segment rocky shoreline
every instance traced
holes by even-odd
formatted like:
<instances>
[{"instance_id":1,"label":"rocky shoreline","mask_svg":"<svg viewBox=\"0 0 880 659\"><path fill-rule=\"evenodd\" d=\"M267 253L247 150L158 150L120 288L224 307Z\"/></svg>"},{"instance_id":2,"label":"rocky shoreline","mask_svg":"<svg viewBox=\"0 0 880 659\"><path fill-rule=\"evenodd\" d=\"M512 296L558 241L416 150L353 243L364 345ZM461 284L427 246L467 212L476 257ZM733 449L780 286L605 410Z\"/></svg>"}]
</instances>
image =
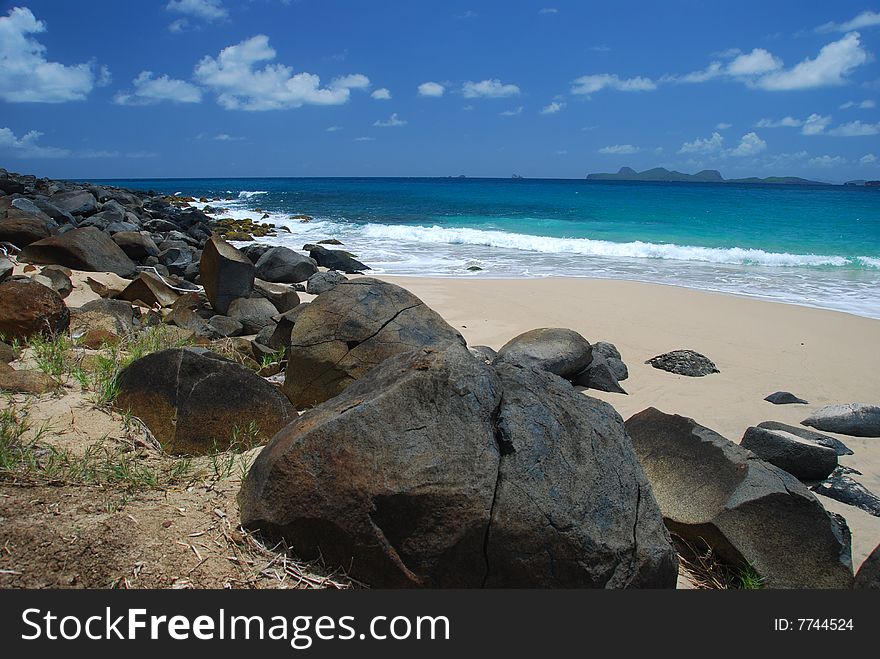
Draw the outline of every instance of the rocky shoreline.
<instances>
[{"instance_id":1,"label":"rocky shoreline","mask_svg":"<svg viewBox=\"0 0 880 659\"><path fill-rule=\"evenodd\" d=\"M376 587L674 587L682 571L695 583L735 587L828 588L879 587L876 557L853 575L849 529L841 516L827 512L813 491L871 511L873 493L849 485L836 459L848 448L820 431L880 437L880 407L868 405L831 406L803 421L815 429L773 426L750 428L739 445L688 419L649 408L625 421L612 406L582 393L585 388L621 394L629 372L614 344L590 341L568 328L542 328L518 335L496 352L485 346L468 347L460 333L417 297L399 286L361 275L370 269L331 241L294 250L252 242L239 250L225 240L272 232L270 225L233 226L208 205L222 200L194 199L42 179L0 172L0 332L3 336L0 387L15 396L65 396L64 371L45 364L67 365L76 354L78 390L94 392L106 410L140 422L157 452L177 461L252 451L253 466L243 470L238 501L242 530L285 541L296 557L343 567L352 578ZM46 470L49 438L8 431L20 418L5 416L2 481L27 485ZM716 377L719 370L706 355L677 349L648 360L654 367L685 377ZM76 307L66 303L83 292L93 299Z\"/></svg>"}]
</instances>

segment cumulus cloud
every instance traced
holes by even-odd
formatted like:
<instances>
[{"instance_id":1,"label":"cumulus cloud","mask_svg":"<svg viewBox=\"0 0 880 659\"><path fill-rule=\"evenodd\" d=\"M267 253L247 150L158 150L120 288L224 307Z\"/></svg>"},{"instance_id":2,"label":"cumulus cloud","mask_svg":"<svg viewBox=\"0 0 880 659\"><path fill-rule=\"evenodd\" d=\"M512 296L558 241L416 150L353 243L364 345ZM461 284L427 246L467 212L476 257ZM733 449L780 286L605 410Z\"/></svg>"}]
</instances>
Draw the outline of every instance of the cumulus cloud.
<instances>
[{"instance_id":1,"label":"cumulus cloud","mask_svg":"<svg viewBox=\"0 0 880 659\"><path fill-rule=\"evenodd\" d=\"M367 136L362 136L354 138L354 141L359 142L370 142L375 141L375 138Z\"/></svg>"},{"instance_id":2,"label":"cumulus cloud","mask_svg":"<svg viewBox=\"0 0 880 659\"><path fill-rule=\"evenodd\" d=\"M732 127L732 123L723 122L719 122L715 127L716 130L726 130Z\"/></svg>"},{"instance_id":3,"label":"cumulus cloud","mask_svg":"<svg viewBox=\"0 0 880 659\"><path fill-rule=\"evenodd\" d=\"M324 130L327 132L336 132L342 130L343 130L343 126L333 125L328 127Z\"/></svg>"},{"instance_id":4,"label":"cumulus cloud","mask_svg":"<svg viewBox=\"0 0 880 659\"><path fill-rule=\"evenodd\" d=\"M866 63L869 59L868 52L861 46L860 35L856 32L847 33L842 39L823 46L815 58L807 58L790 69L770 73L756 80L754 84L760 88L773 91L807 89L829 86L838 86L846 83L848 74L854 69Z\"/></svg>"},{"instance_id":5,"label":"cumulus cloud","mask_svg":"<svg viewBox=\"0 0 880 659\"><path fill-rule=\"evenodd\" d=\"M872 152L863 156L859 160L860 164L865 165L869 165L873 164L877 162L877 158Z\"/></svg>"},{"instance_id":6,"label":"cumulus cloud","mask_svg":"<svg viewBox=\"0 0 880 659\"><path fill-rule=\"evenodd\" d=\"M684 142L678 152L680 154L688 154L708 156L729 156L740 157L756 155L767 149L767 143L754 132L750 132L742 136L738 145L729 149L724 149L724 137L719 133L714 131L710 138L698 138L690 142Z\"/></svg>"},{"instance_id":7,"label":"cumulus cloud","mask_svg":"<svg viewBox=\"0 0 880 659\"><path fill-rule=\"evenodd\" d=\"M814 113L803 120L788 116L778 120L766 119L762 119L756 123L756 127L761 128L775 128L786 127L801 128L801 133L805 135L814 135L823 134L833 118L829 115L825 116Z\"/></svg>"},{"instance_id":8,"label":"cumulus cloud","mask_svg":"<svg viewBox=\"0 0 880 659\"><path fill-rule=\"evenodd\" d=\"M14 157L27 158L58 158L71 156L70 151L58 148L42 146L37 143L44 134L38 131L29 131L20 138L16 137L13 131L7 127L2 127L0 131L0 151L5 151Z\"/></svg>"},{"instance_id":9,"label":"cumulus cloud","mask_svg":"<svg viewBox=\"0 0 880 659\"><path fill-rule=\"evenodd\" d=\"M224 48L216 58L206 56L195 67L195 77L198 82L216 94L218 103L226 109L235 110L260 111L300 107L304 105L340 105L349 101L351 89L366 89L370 83L366 76L359 74L349 75L335 79L327 87L322 87L319 76L309 73L294 73L292 67L270 62L276 58L276 52L270 45L267 35L257 35L238 44ZM255 65L267 62L261 69Z\"/></svg>"},{"instance_id":10,"label":"cumulus cloud","mask_svg":"<svg viewBox=\"0 0 880 659\"><path fill-rule=\"evenodd\" d=\"M710 138L702 139L698 138L690 142L685 142L677 152L681 154L701 154L706 155L719 153L723 148L723 144L724 138L718 132L714 132Z\"/></svg>"},{"instance_id":11,"label":"cumulus cloud","mask_svg":"<svg viewBox=\"0 0 880 659\"><path fill-rule=\"evenodd\" d=\"M727 65L726 71L729 75L736 76L751 76L763 74L780 69L783 65L782 60L776 57L766 50L761 48L756 48L747 54L742 54L737 57Z\"/></svg>"},{"instance_id":12,"label":"cumulus cloud","mask_svg":"<svg viewBox=\"0 0 880 659\"><path fill-rule=\"evenodd\" d=\"M594 93L606 88L627 92L640 91L651 91L657 88L656 83L648 78L639 76L626 79L621 78L615 74L601 73L603 74L585 75L573 81L571 90L572 94L586 95Z\"/></svg>"},{"instance_id":13,"label":"cumulus cloud","mask_svg":"<svg viewBox=\"0 0 880 659\"><path fill-rule=\"evenodd\" d=\"M24 102L57 103L84 100L96 84L96 79L92 64L84 63L70 66L47 60L45 47L29 35L45 33L48 29L44 21L39 21L29 9L17 7L10 10L6 16L0 16L0 99L9 102ZM109 77L109 70L103 69L100 78L106 81Z\"/></svg>"},{"instance_id":14,"label":"cumulus cloud","mask_svg":"<svg viewBox=\"0 0 880 659\"><path fill-rule=\"evenodd\" d=\"M513 109L507 110L500 112L500 116L515 116L520 115L523 111L523 106L519 106Z\"/></svg>"},{"instance_id":15,"label":"cumulus cloud","mask_svg":"<svg viewBox=\"0 0 880 659\"><path fill-rule=\"evenodd\" d=\"M165 8L170 12L190 16L210 21L224 19L228 17L228 11L222 4L221 0L171 0Z\"/></svg>"},{"instance_id":16,"label":"cumulus cloud","mask_svg":"<svg viewBox=\"0 0 880 659\"><path fill-rule=\"evenodd\" d=\"M742 136L740 143L734 148L729 150L727 153L732 156L739 157L752 156L762 152L767 149L767 143L763 140L753 131Z\"/></svg>"},{"instance_id":17,"label":"cumulus cloud","mask_svg":"<svg viewBox=\"0 0 880 659\"><path fill-rule=\"evenodd\" d=\"M822 155L809 159L808 164L813 166L826 167L830 167L839 166L847 163L846 159L840 156L836 156Z\"/></svg>"},{"instance_id":18,"label":"cumulus cloud","mask_svg":"<svg viewBox=\"0 0 880 659\"><path fill-rule=\"evenodd\" d=\"M880 134L880 123L873 124L871 123L866 123L856 120L836 127L829 131L829 134L834 136L851 137L868 136Z\"/></svg>"},{"instance_id":19,"label":"cumulus cloud","mask_svg":"<svg viewBox=\"0 0 880 659\"><path fill-rule=\"evenodd\" d=\"M868 27L880 26L880 13L868 10L870 11L865 11L848 21L841 23L828 22L816 28L816 31L822 33L835 32L847 32Z\"/></svg>"},{"instance_id":20,"label":"cumulus cloud","mask_svg":"<svg viewBox=\"0 0 880 659\"><path fill-rule=\"evenodd\" d=\"M462 89L462 94L467 98L500 98L520 95L520 89L517 85L511 84L505 84L497 79L489 79L476 82L468 81L463 84Z\"/></svg>"},{"instance_id":21,"label":"cumulus cloud","mask_svg":"<svg viewBox=\"0 0 880 659\"><path fill-rule=\"evenodd\" d=\"M562 110L565 106L565 102L560 102L554 101L549 104L541 109L541 114L553 114L557 113Z\"/></svg>"},{"instance_id":22,"label":"cumulus cloud","mask_svg":"<svg viewBox=\"0 0 880 659\"><path fill-rule=\"evenodd\" d=\"M876 107L875 100L867 99L860 102L853 101L849 101L844 103L839 106L840 109L848 109L852 108L863 109L872 109Z\"/></svg>"},{"instance_id":23,"label":"cumulus cloud","mask_svg":"<svg viewBox=\"0 0 880 659\"><path fill-rule=\"evenodd\" d=\"M418 87L418 93L420 96L431 97L442 97L445 92L445 86L436 82L430 81L420 84Z\"/></svg>"},{"instance_id":24,"label":"cumulus cloud","mask_svg":"<svg viewBox=\"0 0 880 659\"><path fill-rule=\"evenodd\" d=\"M397 113L393 113L388 120L378 120L372 125L379 127L397 127L406 125L408 121L400 119Z\"/></svg>"},{"instance_id":25,"label":"cumulus cloud","mask_svg":"<svg viewBox=\"0 0 880 659\"><path fill-rule=\"evenodd\" d=\"M142 71L133 81L133 90L117 93L114 99L115 103L121 105L150 105L165 101L177 103L199 103L202 99L202 92L198 87L182 80L172 79L165 75L155 77L152 71Z\"/></svg>"},{"instance_id":26,"label":"cumulus cloud","mask_svg":"<svg viewBox=\"0 0 880 659\"><path fill-rule=\"evenodd\" d=\"M386 88L381 88L374 90L371 94L371 98L378 100L390 100L392 97L390 90Z\"/></svg>"},{"instance_id":27,"label":"cumulus cloud","mask_svg":"<svg viewBox=\"0 0 880 659\"><path fill-rule=\"evenodd\" d=\"M540 15L550 15L559 13L557 8L546 7L548 8L543 8L538 11L539 16Z\"/></svg>"},{"instance_id":28,"label":"cumulus cloud","mask_svg":"<svg viewBox=\"0 0 880 659\"><path fill-rule=\"evenodd\" d=\"M598 149L598 153L604 154L621 155L625 155L638 153L640 151L639 147L629 144L619 144L603 147Z\"/></svg>"}]
</instances>

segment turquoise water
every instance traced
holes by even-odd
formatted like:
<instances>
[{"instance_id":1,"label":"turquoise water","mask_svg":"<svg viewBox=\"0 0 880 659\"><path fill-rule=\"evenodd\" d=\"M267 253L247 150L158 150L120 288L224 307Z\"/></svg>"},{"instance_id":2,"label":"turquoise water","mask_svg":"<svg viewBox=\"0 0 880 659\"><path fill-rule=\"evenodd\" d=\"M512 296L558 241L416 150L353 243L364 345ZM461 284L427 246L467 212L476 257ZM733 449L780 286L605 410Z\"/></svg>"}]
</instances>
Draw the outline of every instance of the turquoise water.
<instances>
[{"instance_id":1,"label":"turquoise water","mask_svg":"<svg viewBox=\"0 0 880 659\"><path fill-rule=\"evenodd\" d=\"M270 221L287 226L294 232L268 240L301 249L303 243L335 236L376 271L389 274L479 277L586 276L649 281L742 294L880 317L880 189L865 188L606 182L571 180L437 179L271 179L119 180L111 183L172 194L232 198L220 204L228 209L224 216L260 218L255 209L270 213ZM306 225L287 217L300 212L315 217ZM468 266L483 268L473 273Z\"/></svg>"}]
</instances>

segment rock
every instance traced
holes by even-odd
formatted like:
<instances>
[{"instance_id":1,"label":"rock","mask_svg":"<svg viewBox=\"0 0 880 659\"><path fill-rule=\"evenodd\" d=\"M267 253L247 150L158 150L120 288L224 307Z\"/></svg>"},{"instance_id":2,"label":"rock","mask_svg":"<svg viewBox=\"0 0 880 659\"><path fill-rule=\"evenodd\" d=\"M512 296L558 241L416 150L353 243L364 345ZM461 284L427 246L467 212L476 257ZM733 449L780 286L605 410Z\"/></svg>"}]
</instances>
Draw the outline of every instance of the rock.
<instances>
[{"instance_id":1,"label":"rock","mask_svg":"<svg viewBox=\"0 0 880 659\"><path fill-rule=\"evenodd\" d=\"M835 450L800 438L785 431L754 427L748 427L741 441L740 445L756 454L760 458L784 470L801 480L818 481L827 477L837 466L837 454Z\"/></svg>"},{"instance_id":2,"label":"rock","mask_svg":"<svg viewBox=\"0 0 880 659\"><path fill-rule=\"evenodd\" d=\"M296 417L295 411L285 397L274 387L245 367L208 353L203 355L187 349L170 349L147 355L137 360L121 372L118 379L120 392L115 402L117 409L129 410L144 422L166 451L173 454L203 455L232 447L235 428L244 429L252 422L260 429L256 437L248 437L247 445L237 447L243 449L267 440Z\"/></svg>"},{"instance_id":3,"label":"rock","mask_svg":"<svg viewBox=\"0 0 880 659\"><path fill-rule=\"evenodd\" d=\"M29 199L24 197L20 197L12 200L10 209L16 209L28 215L33 216L41 220L50 227L57 227L57 223L35 203Z\"/></svg>"},{"instance_id":4,"label":"rock","mask_svg":"<svg viewBox=\"0 0 880 659\"><path fill-rule=\"evenodd\" d=\"M808 404L808 401L802 399L787 391L776 391L763 399L776 405L793 404Z\"/></svg>"},{"instance_id":5,"label":"rock","mask_svg":"<svg viewBox=\"0 0 880 659\"><path fill-rule=\"evenodd\" d=\"M533 370L519 375L511 365L502 377L467 353L461 344L448 344L444 350L416 350L392 356L335 398L306 413L279 433L257 458L238 495L243 525L285 537L297 555L345 566L353 576L375 587L587 586L674 585L677 564L647 487L617 418L616 434L603 425L614 411L595 408L582 396L572 417L565 417L567 399L544 404L538 399L548 381L559 390L561 381ZM539 433L524 415L522 405L553 424ZM506 408L502 402L502 378L506 379L514 400ZM621 469L620 474L598 468L603 459ZM586 429L566 422L599 423ZM595 443L582 440L585 432Z\"/></svg>"},{"instance_id":6,"label":"rock","mask_svg":"<svg viewBox=\"0 0 880 659\"><path fill-rule=\"evenodd\" d=\"M497 353L492 347L479 345L480 346L470 346L469 349L472 355L484 363L491 364L497 356Z\"/></svg>"},{"instance_id":7,"label":"rock","mask_svg":"<svg viewBox=\"0 0 880 659\"><path fill-rule=\"evenodd\" d=\"M652 407L631 417L625 424L670 531L695 548L708 545L717 559L736 568L751 566L770 588L849 588L853 582L849 531L841 517L828 514L813 494L791 475L689 418L665 414Z\"/></svg>"},{"instance_id":8,"label":"rock","mask_svg":"<svg viewBox=\"0 0 880 659\"><path fill-rule=\"evenodd\" d=\"M0 242L8 242L20 248L40 240L50 237L51 233L48 227L44 221L25 213L19 212L16 217L9 217L0 220Z\"/></svg>"},{"instance_id":9,"label":"rock","mask_svg":"<svg viewBox=\"0 0 880 659\"><path fill-rule=\"evenodd\" d=\"M812 486L812 491L851 506L857 507L874 516L880 517L880 498L856 481L848 476L841 468L833 472L828 478Z\"/></svg>"},{"instance_id":10,"label":"rock","mask_svg":"<svg viewBox=\"0 0 880 659\"><path fill-rule=\"evenodd\" d=\"M533 366L567 379L572 378L581 372L589 365L592 358L591 344L582 336L573 330L560 328L542 328L523 333L507 342L499 351L494 364L508 363L523 366Z\"/></svg>"},{"instance_id":11,"label":"rock","mask_svg":"<svg viewBox=\"0 0 880 659\"><path fill-rule=\"evenodd\" d=\"M97 212L97 201L93 195L87 191L81 190L70 192L60 192L51 196L49 200L52 205L72 215L88 216Z\"/></svg>"},{"instance_id":12,"label":"rock","mask_svg":"<svg viewBox=\"0 0 880 659\"><path fill-rule=\"evenodd\" d=\"M312 406L333 397L387 358L402 352L425 347L439 347L449 343L465 344L461 335L418 298L401 287L369 277L342 283L318 297L299 314L292 330L284 388L286 394L298 408Z\"/></svg>"},{"instance_id":13,"label":"rock","mask_svg":"<svg viewBox=\"0 0 880 659\"><path fill-rule=\"evenodd\" d=\"M120 300L125 300L133 303L138 301L149 308L160 307L171 307L180 295L158 276L147 271L141 273L129 283L127 287L117 296Z\"/></svg>"},{"instance_id":14,"label":"rock","mask_svg":"<svg viewBox=\"0 0 880 659\"><path fill-rule=\"evenodd\" d=\"M231 337L240 335L244 328L241 322L227 316L215 315L210 318L208 322L221 337Z\"/></svg>"},{"instance_id":15,"label":"rock","mask_svg":"<svg viewBox=\"0 0 880 659\"><path fill-rule=\"evenodd\" d=\"M309 256L316 262L318 266L324 267L330 270L337 270L349 274L354 274L370 269L369 267L358 261L341 250L330 250L320 245L314 245L310 251Z\"/></svg>"},{"instance_id":16,"label":"rock","mask_svg":"<svg viewBox=\"0 0 880 659\"><path fill-rule=\"evenodd\" d=\"M861 437L880 437L880 406L860 403L852 403L848 404L827 406L819 409L801 423L826 432L832 432Z\"/></svg>"},{"instance_id":17,"label":"rock","mask_svg":"<svg viewBox=\"0 0 880 659\"><path fill-rule=\"evenodd\" d=\"M26 340L36 334L56 335L67 330L70 320L70 313L61 298L51 289L29 279L15 279L0 283L0 335L7 341L16 340Z\"/></svg>"},{"instance_id":18,"label":"rock","mask_svg":"<svg viewBox=\"0 0 880 659\"><path fill-rule=\"evenodd\" d=\"M614 344L600 340L592 345L592 352L594 361L598 358L604 359L609 369L618 381L625 381L628 377L628 370L626 365L623 361L620 353Z\"/></svg>"},{"instance_id":19,"label":"rock","mask_svg":"<svg viewBox=\"0 0 880 659\"><path fill-rule=\"evenodd\" d=\"M268 345L277 347L275 349L288 348L291 342L291 336L296 320L303 312L309 303L303 303L291 310L273 317L276 324Z\"/></svg>"},{"instance_id":20,"label":"rock","mask_svg":"<svg viewBox=\"0 0 880 659\"><path fill-rule=\"evenodd\" d=\"M24 248L19 258L25 262L40 264L59 264L73 269L94 272L112 272L123 277L129 278L137 275L137 269L134 263L108 235L93 227L73 229L63 234L34 242Z\"/></svg>"},{"instance_id":21,"label":"rock","mask_svg":"<svg viewBox=\"0 0 880 659\"><path fill-rule=\"evenodd\" d=\"M804 440L833 449L838 456L845 455L853 455L853 451L842 442L834 438L797 426L792 426L778 422L772 421L760 422L757 427L770 430L779 430L796 436Z\"/></svg>"},{"instance_id":22,"label":"rock","mask_svg":"<svg viewBox=\"0 0 880 659\"><path fill-rule=\"evenodd\" d=\"M223 335L219 332L206 320L200 316L191 308L175 304L171 312L166 318L166 322L191 331L197 336L204 337L210 339L222 338Z\"/></svg>"},{"instance_id":23,"label":"rock","mask_svg":"<svg viewBox=\"0 0 880 659\"><path fill-rule=\"evenodd\" d=\"M14 268L14 264L7 258L0 256L0 283L6 280L13 275Z\"/></svg>"},{"instance_id":24,"label":"rock","mask_svg":"<svg viewBox=\"0 0 880 659\"><path fill-rule=\"evenodd\" d=\"M330 290L340 283L347 281L347 277L336 271L329 271L325 272L317 272L308 278L306 288L306 292L313 295L318 295Z\"/></svg>"},{"instance_id":25,"label":"rock","mask_svg":"<svg viewBox=\"0 0 880 659\"><path fill-rule=\"evenodd\" d=\"M254 298L240 298L233 300L228 309L228 316L241 323L245 334L255 334L268 325L274 324L272 319L277 313L276 308L267 299L260 297Z\"/></svg>"},{"instance_id":26,"label":"rock","mask_svg":"<svg viewBox=\"0 0 880 659\"><path fill-rule=\"evenodd\" d=\"M139 324L134 307L128 302L122 300L108 299L92 300L71 313L70 334L75 339L80 338L90 330L102 330L123 337L132 333Z\"/></svg>"},{"instance_id":27,"label":"rock","mask_svg":"<svg viewBox=\"0 0 880 659\"><path fill-rule=\"evenodd\" d=\"M618 381L616 374L620 369L612 369L609 361L603 357L594 355L593 359L588 367L572 378L572 383L579 386L600 391L615 393L627 394Z\"/></svg>"},{"instance_id":28,"label":"rock","mask_svg":"<svg viewBox=\"0 0 880 659\"><path fill-rule=\"evenodd\" d=\"M105 329L89 329L78 338L78 345L93 350L99 350L107 346L115 346L119 344L121 340L120 336L113 332Z\"/></svg>"},{"instance_id":29,"label":"rock","mask_svg":"<svg viewBox=\"0 0 880 659\"><path fill-rule=\"evenodd\" d=\"M45 197L36 196L31 200L35 206L52 220L57 223L65 224L68 223L73 224L75 220L72 214L64 210L59 208L53 204Z\"/></svg>"},{"instance_id":30,"label":"rock","mask_svg":"<svg viewBox=\"0 0 880 659\"><path fill-rule=\"evenodd\" d=\"M128 257L135 261L140 261L149 256L159 256L159 249L149 234L136 231L120 231L113 234L112 239L122 250Z\"/></svg>"},{"instance_id":31,"label":"rock","mask_svg":"<svg viewBox=\"0 0 880 659\"><path fill-rule=\"evenodd\" d=\"M274 248L272 247L274 246L261 243L255 243L243 246L240 250L252 263L256 264L259 259L267 252Z\"/></svg>"},{"instance_id":32,"label":"rock","mask_svg":"<svg viewBox=\"0 0 880 659\"><path fill-rule=\"evenodd\" d=\"M34 370L16 370L0 361L0 391L38 395L47 393L57 388L58 384L49 376L42 371Z\"/></svg>"},{"instance_id":33,"label":"rock","mask_svg":"<svg viewBox=\"0 0 880 659\"><path fill-rule=\"evenodd\" d=\"M237 298L249 298L254 288L254 265L247 257L234 247L220 238L213 237L205 243L200 262L200 272L201 282L212 307L220 314L227 315L230 303Z\"/></svg>"},{"instance_id":34,"label":"rock","mask_svg":"<svg viewBox=\"0 0 880 659\"><path fill-rule=\"evenodd\" d=\"M293 287L282 284L267 282L260 279L255 279L254 284L254 291L271 302L278 313L285 313L300 304L300 299L298 293Z\"/></svg>"},{"instance_id":35,"label":"rock","mask_svg":"<svg viewBox=\"0 0 880 659\"><path fill-rule=\"evenodd\" d=\"M34 279L42 278L62 299L67 298L73 290L73 286L69 275L59 266L45 266ZM45 283L41 281L38 283Z\"/></svg>"},{"instance_id":36,"label":"rock","mask_svg":"<svg viewBox=\"0 0 880 659\"><path fill-rule=\"evenodd\" d=\"M0 340L0 363L7 364L18 359L18 351L10 345Z\"/></svg>"},{"instance_id":37,"label":"rock","mask_svg":"<svg viewBox=\"0 0 880 659\"><path fill-rule=\"evenodd\" d=\"M317 266L314 260L285 247L274 247L263 254L255 265L256 276L266 281L280 283L296 283L305 281L317 271Z\"/></svg>"},{"instance_id":38,"label":"rock","mask_svg":"<svg viewBox=\"0 0 880 659\"><path fill-rule=\"evenodd\" d=\"M680 375L691 377L701 377L711 374L720 372L712 361L703 355L691 350L675 350L652 358L644 362L655 368Z\"/></svg>"},{"instance_id":39,"label":"rock","mask_svg":"<svg viewBox=\"0 0 880 659\"><path fill-rule=\"evenodd\" d=\"M865 589L880 590L880 545L878 545L861 565L855 577L854 584L854 588L859 589Z\"/></svg>"}]
</instances>

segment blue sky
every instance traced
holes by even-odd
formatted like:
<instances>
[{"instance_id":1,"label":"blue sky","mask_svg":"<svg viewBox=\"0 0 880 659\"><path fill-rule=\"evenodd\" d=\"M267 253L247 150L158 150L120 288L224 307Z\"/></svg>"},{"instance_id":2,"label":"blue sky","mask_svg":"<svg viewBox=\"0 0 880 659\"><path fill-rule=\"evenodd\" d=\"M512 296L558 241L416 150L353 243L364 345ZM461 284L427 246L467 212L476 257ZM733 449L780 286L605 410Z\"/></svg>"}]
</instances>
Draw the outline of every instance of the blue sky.
<instances>
[{"instance_id":1,"label":"blue sky","mask_svg":"<svg viewBox=\"0 0 880 659\"><path fill-rule=\"evenodd\" d=\"M525 176L579 178L591 172L662 166L690 172L713 167L727 176L799 175L829 181L880 177L880 6L842 0L832 3L775 1L723 3L692 1L594 3L561 1L469 2L286 0L167 0L148 2L34 0L0 4L0 167L54 177L357 176Z\"/></svg>"}]
</instances>

